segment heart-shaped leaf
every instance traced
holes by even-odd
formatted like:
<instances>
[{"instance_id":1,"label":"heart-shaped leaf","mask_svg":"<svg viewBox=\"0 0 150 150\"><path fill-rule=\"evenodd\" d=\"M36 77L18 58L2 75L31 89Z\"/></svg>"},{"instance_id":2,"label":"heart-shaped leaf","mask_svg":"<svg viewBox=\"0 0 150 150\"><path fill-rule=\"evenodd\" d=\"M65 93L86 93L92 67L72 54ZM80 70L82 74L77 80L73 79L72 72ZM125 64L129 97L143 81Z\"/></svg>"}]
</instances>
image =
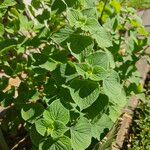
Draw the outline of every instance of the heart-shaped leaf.
<instances>
[{"instance_id":1,"label":"heart-shaped leaf","mask_svg":"<svg viewBox=\"0 0 150 150\"><path fill-rule=\"evenodd\" d=\"M68 123L70 118L69 111L61 104L60 100L55 100L55 101L51 103L49 107L44 111L43 116L46 120L50 120L54 121L57 120L63 122L65 124L67 124Z\"/></svg>"},{"instance_id":2,"label":"heart-shaped leaf","mask_svg":"<svg viewBox=\"0 0 150 150\"><path fill-rule=\"evenodd\" d=\"M112 102L117 104L122 107L126 104L126 98L124 90L122 86L119 82L118 75L115 71L111 71L110 75L106 78L105 79L103 82L103 86L105 94L110 98L110 102L111 100Z\"/></svg>"},{"instance_id":3,"label":"heart-shaped leaf","mask_svg":"<svg viewBox=\"0 0 150 150\"><path fill-rule=\"evenodd\" d=\"M69 138L65 136L63 136L59 138L54 140L55 139L50 138L50 137L46 140L45 140L39 144L39 150L72 150L71 146L71 142Z\"/></svg>"},{"instance_id":4,"label":"heart-shaped leaf","mask_svg":"<svg viewBox=\"0 0 150 150\"><path fill-rule=\"evenodd\" d=\"M91 126L89 122L86 118L83 117L79 119L76 124L72 127L71 127L70 131L71 129L71 140L72 146L74 150L84 150L90 145L91 141Z\"/></svg>"},{"instance_id":5,"label":"heart-shaped leaf","mask_svg":"<svg viewBox=\"0 0 150 150\"><path fill-rule=\"evenodd\" d=\"M92 104L98 97L100 93L100 91L98 83L88 80L82 80L76 79L71 82L70 86L66 87L70 90L70 93L72 97L72 98L75 102L80 108L82 110L92 105Z\"/></svg>"},{"instance_id":6,"label":"heart-shaped leaf","mask_svg":"<svg viewBox=\"0 0 150 150\"><path fill-rule=\"evenodd\" d=\"M86 62L92 66L98 66L102 67L107 70L109 66L109 59L108 55L104 52L96 52L90 55L86 58Z\"/></svg>"}]
</instances>

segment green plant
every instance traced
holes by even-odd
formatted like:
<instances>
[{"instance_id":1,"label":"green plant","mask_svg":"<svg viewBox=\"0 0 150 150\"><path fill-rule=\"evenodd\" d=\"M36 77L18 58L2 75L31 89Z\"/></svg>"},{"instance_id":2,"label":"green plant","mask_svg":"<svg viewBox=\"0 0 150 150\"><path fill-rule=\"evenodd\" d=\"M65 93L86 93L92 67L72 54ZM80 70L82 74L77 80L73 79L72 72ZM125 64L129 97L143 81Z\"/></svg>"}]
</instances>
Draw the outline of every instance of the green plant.
<instances>
[{"instance_id":1,"label":"green plant","mask_svg":"<svg viewBox=\"0 0 150 150\"><path fill-rule=\"evenodd\" d=\"M90 146L94 147L93 139L102 140L119 116L128 99L134 94L141 93L140 76L137 71L135 64L144 53L144 49L148 42L147 38L148 34L143 27L140 18L135 15L135 10L128 7L122 8L120 4L117 0L95 2L95 0L45 0L41 1L37 0L29 2L25 1L5 0L0 6L0 68L4 75L1 78L0 90L1 94L1 106L6 107L13 104L14 116L7 114L7 119L3 119L1 127L4 131L10 131L16 134L19 123L23 125L31 139L33 149L48 150L85 150Z\"/></svg>"},{"instance_id":2,"label":"green plant","mask_svg":"<svg viewBox=\"0 0 150 150\"><path fill-rule=\"evenodd\" d=\"M132 127L131 140L132 138L131 147L132 149L139 150L149 150L150 148L150 144L148 139L150 132L149 126L150 124L150 119L149 115L150 115L149 109L150 111L150 106L149 102L145 103L144 105L144 103L140 105L137 109L136 115L134 123L134 127Z\"/></svg>"},{"instance_id":3,"label":"green plant","mask_svg":"<svg viewBox=\"0 0 150 150\"><path fill-rule=\"evenodd\" d=\"M129 6L133 7L137 9L146 9L150 8L150 1L148 0L129 0L131 1L127 0L126 0L126 4Z\"/></svg>"}]
</instances>

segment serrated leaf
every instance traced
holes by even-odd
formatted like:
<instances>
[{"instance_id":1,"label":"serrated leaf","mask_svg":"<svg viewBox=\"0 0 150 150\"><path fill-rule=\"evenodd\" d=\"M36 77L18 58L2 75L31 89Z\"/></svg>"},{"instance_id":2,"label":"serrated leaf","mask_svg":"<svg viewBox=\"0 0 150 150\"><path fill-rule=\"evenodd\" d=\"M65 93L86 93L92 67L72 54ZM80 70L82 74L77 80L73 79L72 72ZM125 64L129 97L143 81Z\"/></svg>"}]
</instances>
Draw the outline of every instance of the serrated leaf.
<instances>
[{"instance_id":1,"label":"serrated leaf","mask_svg":"<svg viewBox=\"0 0 150 150\"><path fill-rule=\"evenodd\" d=\"M35 122L35 126L37 131L40 135L45 136L47 135L47 129L49 134L50 132L50 131L54 130L53 129L52 122L50 119L47 123L47 121L43 119L40 119Z\"/></svg>"},{"instance_id":2,"label":"serrated leaf","mask_svg":"<svg viewBox=\"0 0 150 150\"><path fill-rule=\"evenodd\" d=\"M73 26L77 28L81 28L82 30L90 32L91 36L95 39L99 46L99 47L104 48L112 46L112 42L110 33L106 30L105 29L105 28L100 25L97 19L93 18L87 18L87 11L86 14L83 14L77 10L73 9L68 9L67 13L67 17L69 22L71 26Z\"/></svg>"},{"instance_id":3,"label":"serrated leaf","mask_svg":"<svg viewBox=\"0 0 150 150\"><path fill-rule=\"evenodd\" d=\"M70 36L70 37L67 42L68 44L69 50L70 50L72 55L81 62L83 58L83 54L86 55L85 51L90 47L91 47L92 44L93 46L93 41L91 37L82 35L74 35ZM92 52L92 49L91 50Z\"/></svg>"},{"instance_id":4,"label":"serrated leaf","mask_svg":"<svg viewBox=\"0 0 150 150\"><path fill-rule=\"evenodd\" d=\"M114 104L114 102L120 106L124 106L126 103L126 98L125 93L122 86L119 82L118 74L114 71L113 70L110 74L103 82L104 93L110 98L110 102L111 100Z\"/></svg>"},{"instance_id":5,"label":"serrated leaf","mask_svg":"<svg viewBox=\"0 0 150 150\"><path fill-rule=\"evenodd\" d=\"M36 119L38 117L43 113L44 109L44 107L42 105L38 104L28 104L24 105L24 106L21 110L21 115L24 120L28 122L33 123Z\"/></svg>"},{"instance_id":6,"label":"serrated leaf","mask_svg":"<svg viewBox=\"0 0 150 150\"><path fill-rule=\"evenodd\" d=\"M98 98L91 106L84 110L83 111L86 115L87 117L88 115L88 119L91 120L98 118L100 118L104 112L106 112L108 108L109 104L109 100L107 96L103 94L100 94Z\"/></svg>"},{"instance_id":7,"label":"serrated leaf","mask_svg":"<svg viewBox=\"0 0 150 150\"><path fill-rule=\"evenodd\" d=\"M93 32L100 29L101 27L97 20L94 18L88 18L85 23L84 26L81 27L82 30L89 31L92 35L93 33Z\"/></svg>"},{"instance_id":8,"label":"serrated leaf","mask_svg":"<svg viewBox=\"0 0 150 150\"><path fill-rule=\"evenodd\" d=\"M107 138L105 142L100 143L100 142L95 146L93 150L112 150L112 144L116 139L117 134L119 129L120 123L120 121L116 121L115 123L107 135Z\"/></svg>"},{"instance_id":9,"label":"serrated leaf","mask_svg":"<svg viewBox=\"0 0 150 150\"><path fill-rule=\"evenodd\" d=\"M100 93L100 91L98 83L92 81L86 80L82 80L76 79L71 82L70 86L67 87L70 91L71 96L74 101L80 108L82 110L86 108L87 108L92 105L92 104L98 97Z\"/></svg>"},{"instance_id":10,"label":"serrated leaf","mask_svg":"<svg viewBox=\"0 0 150 150\"><path fill-rule=\"evenodd\" d=\"M92 7L94 8L90 7L92 8L83 9L82 11L82 14L88 18L93 18L97 19L98 17L97 13L96 8Z\"/></svg>"},{"instance_id":11,"label":"serrated leaf","mask_svg":"<svg viewBox=\"0 0 150 150\"><path fill-rule=\"evenodd\" d=\"M85 61L92 66L99 66L107 70L109 65L109 60L108 55L104 52L96 52L92 54L87 57Z\"/></svg>"},{"instance_id":12,"label":"serrated leaf","mask_svg":"<svg viewBox=\"0 0 150 150\"><path fill-rule=\"evenodd\" d=\"M82 13L77 10L73 9L68 9L67 12L67 17L69 22L71 26L75 26L77 28L84 26L86 22L87 18L82 15Z\"/></svg>"},{"instance_id":13,"label":"serrated leaf","mask_svg":"<svg viewBox=\"0 0 150 150\"><path fill-rule=\"evenodd\" d=\"M54 140L50 138L49 138L45 140L39 144L39 150L72 150L71 145L70 139L68 137L64 136L63 136L59 138Z\"/></svg>"},{"instance_id":14,"label":"serrated leaf","mask_svg":"<svg viewBox=\"0 0 150 150\"><path fill-rule=\"evenodd\" d=\"M70 131L71 129L71 140L72 148L75 150L84 150L90 145L91 141L91 126L88 120L89 119L87 119L83 117L79 119L76 124L72 127L71 127Z\"/></svg>"},{"instance_id":15,"label":"serrated leaf","mask_svg":"<svg viewBox=\"0 0 150 150\"><path fill-rule=\"evenodd\" d=\"M110 102L111 102L119 106L120 106L120 108L124 107L126 105L127 101L126 95L124 90L122 86L121 87L121 93L120 94L118 93L119 94L114 97L110 97L108 96L110 100ZM115 84L114 86L116 86ZM116 93L117 93L117 92L116 91Z\"/></svg>"},{"instance_id":16,"label":"serrated leaf","mask_svg":"<svg viewBox=\"0 0 150 150\"><path fill-rule=\"evenodd\" d=\"M91 35L96 41L97 42L99 47L104 48L112 46L112 39L111 35L105 28L100 25L98 21L94 18L88 18L85 24L82 26L81 27L82 30L89 31Z\"/></svg>"},{"instance_id":17,"label":"serrated leaf","mask_svg":"<svg viewBox=\"0 0 150 150\"><path fill-rule=\"evenodd\" d=\"M107 77L109 74L108 70L107 72L103 67L98 66L94 66L93 69L92 73L89 77L91 80L96 81L104 80L106 77L107 79Z\"/></svg>"},{"instance_id":18,"label":"serrated leaf","mask_svg":"<svg viewBox=\"0 0 150 150\"><path fill-rule=\"evenodd\" d=\"M109 108L108 115L110 119L114 122L116 122L116 121L120 115L121 113L121 108L119 106L115 105L110 105Z\"/></svg>"},{"instance_id":19,"label":"serrated leaf","mask_svg":"<svg viewBox=\"0 0 150 150\"><path fill-rule=\"evenodd\" d=\"M95 7L95 0L81 0L80 2L83 7L84 8L88 8Z\"/></svg>"},{"instance_id":20,"label":"serrated leaf","mask_svg":"<svg viewBox=\"0 0 150 150\"><path fill-rule=\"evenodd\" d=\"M55 101L51 103L49 107L44 111L43 116L44 118L48 120L49 119L53 120L53 121L57 120L63 122L65 124L67 124L68 123L70 118L69 111L61 104L60 100L55 100Z\"/></svg>"},{"instance_id":21,"label":"serrated leaf","mask_svg":"<svg viewBox=\"0 0 150 150\"><path fill-rule=\"evenodd\" d=\"M74 31L68 27L66 27L61 29L58 31L59 32L53 34L51 38L51 39L55 41L55 42L60 44L61 43L70 37L71 33L72 35Z\"/></svg>"},{"instance_id":22,"label":"serrated leaf","mask_svg":"<svg viewBox=\"0 0 150 150\"><path fill-rule=\"evenodd\" d=\"M104 48L112 46L112 38L109 32L107 31L102 27L99 28L99 29L91 31L92 36L96 41L97 42L99 47L102 48Z\"/></svg>"},{"instance_id":23,"label":"serrated leaf","mask_svg":"<svg viewBox=\"0 0 150 150\"><path fill-rule=\"evenodd\" d=\"M108 57L109 63L110 68L114 69L115 67L115 63L114 58L111 52L107 50L106 49L106 53Z\"/></svg>"}]
</instances>

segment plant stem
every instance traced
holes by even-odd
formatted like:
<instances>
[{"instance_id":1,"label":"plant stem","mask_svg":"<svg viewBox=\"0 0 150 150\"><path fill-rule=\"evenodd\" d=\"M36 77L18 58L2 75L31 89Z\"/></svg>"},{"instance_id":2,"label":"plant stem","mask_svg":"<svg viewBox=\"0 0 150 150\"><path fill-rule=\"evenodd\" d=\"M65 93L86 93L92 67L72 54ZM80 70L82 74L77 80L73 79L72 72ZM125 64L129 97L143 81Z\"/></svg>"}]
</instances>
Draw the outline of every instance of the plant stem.
<instances>
[{"instance_id":1,"label":"plant stem","mask_svg":"<svg viewBox=\"0 0 150 150\"><path fill-rule=\"evenodd\" d=\"M5 140L3 134L1 130L1 127L0 129L0 150L9 150L9 149Z\"/></svg>"},{"instance_id":2,"label":"plant stem","mask_svg":"<svg viewBox=\"0 0 150 150\"><path fill-rule=\"evenodd\" d=\"M108 1L109 0L105 0L103 8L101 14L100 19L100 23L102 26L102 19L105 8Z\"/></svg>"}]
</instances>

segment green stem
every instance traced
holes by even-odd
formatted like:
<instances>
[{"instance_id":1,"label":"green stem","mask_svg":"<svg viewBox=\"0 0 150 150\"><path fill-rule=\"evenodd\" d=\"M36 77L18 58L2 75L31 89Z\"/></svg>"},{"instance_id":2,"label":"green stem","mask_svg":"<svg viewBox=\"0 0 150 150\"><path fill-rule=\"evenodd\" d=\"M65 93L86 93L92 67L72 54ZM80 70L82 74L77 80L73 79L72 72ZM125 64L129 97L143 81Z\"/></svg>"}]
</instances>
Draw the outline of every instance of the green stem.
<instances>
[{"instance_id":1,"label":"green stem","mask_svg":"<svg viewBox=\"0 0 150 150\"><path fill-rule=\"evenodd\" d=\"M1 130L1 127L0 129L0 150L9 150L9 149L5 140L3 134Z\"/></svg>"},{"instance_id":2,"label":"green stem","mask_svg":"<svg viewBox=\"0 0 150 150\"><path fill-rule=\"evenodd\" d=\"M101 14L100 19L100 23L102 26L102 19L105 8L108 1L109 0L105 0L103 8Z\"/></svg>"}]
</instances>

